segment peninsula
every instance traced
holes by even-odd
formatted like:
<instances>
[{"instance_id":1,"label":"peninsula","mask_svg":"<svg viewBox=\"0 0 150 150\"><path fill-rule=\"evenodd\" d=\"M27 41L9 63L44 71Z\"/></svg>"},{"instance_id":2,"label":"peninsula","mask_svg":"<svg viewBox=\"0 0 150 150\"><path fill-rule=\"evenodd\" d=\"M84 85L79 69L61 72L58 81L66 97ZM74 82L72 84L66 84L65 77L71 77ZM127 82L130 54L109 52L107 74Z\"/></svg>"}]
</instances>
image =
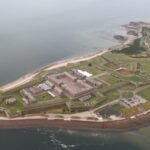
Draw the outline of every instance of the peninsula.
<instances>
[{"instance_id":1,"label":"peninsula","mask_svg":"<svg viewBox=\"0 0 150 150\"><path fill-rule=\"evenodd\" d=\"M126 35L116 35L113 37L120 42L120 44L109 49L98 51L97 53L86 56L61 61L52 63L30 74L28 74L13 82L0 87L0 128L31 127L47 126L89 128L118 129L123 129L132 128L150 123L150 44L150 23L142 22L129 22L131 23L121 26L126 29Z\"/></svg>"}]
</instances>

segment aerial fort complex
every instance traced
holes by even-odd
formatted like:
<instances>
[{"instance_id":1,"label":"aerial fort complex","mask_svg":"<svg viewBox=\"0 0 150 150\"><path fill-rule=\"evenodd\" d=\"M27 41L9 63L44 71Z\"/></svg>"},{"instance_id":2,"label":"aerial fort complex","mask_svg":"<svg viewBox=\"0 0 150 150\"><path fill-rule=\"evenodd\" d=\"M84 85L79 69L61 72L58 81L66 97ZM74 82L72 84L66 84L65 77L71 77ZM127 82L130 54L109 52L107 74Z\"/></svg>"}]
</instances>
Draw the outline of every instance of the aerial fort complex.
<instances>
[{"instance_id":1,"label":"aerial fort complex","mask_svg":"<svg viewBox=\"0 0 150 150\"><path fill-rule=\"evenodd\" d=\"M126 35L117 35L113 36L120 42L120 45L110 48L106 51L102 51L91 56L84 57L78 60L67 60L53 65L47 66L36 73L33 78L31 78L22 84L17 84L13 89L11 84L7 85L12 88L6 88L6 86L0 88L0 116L9 118L42 116L51 119L76 120L88 120L100 122L114 120L118 120L128 118L134 118L139 115L149 113L150 109L150 35L150 24L143 22L131 22L128 24L121 27L126 29Z\"/></svg>"},{"instance_id":2,"label":"aerial fort complex","mask_svg":"<svg viewBox=\"0 0 150 150\"><path fill-rule=\"evenodd\" d=\"M37 97L35 96L46 92L51 96L54 98L57 98L62 96L66 96L71 100L79 99L81 100L85 100L91 98L91 95L90 95L94 90L96 88L102 87L102 83L89 78L90 77L87 77L92 75L86 72L81 74L81 70L75 70L75 69L69 72L65 72L57 74L53 74L47 75L44 81L38 85L25 89L21 90L21 92L20 92L23 97L24 102L27 104L34 103L38 101L38 98L34 98Z\"/></svg>"}]
</instances>

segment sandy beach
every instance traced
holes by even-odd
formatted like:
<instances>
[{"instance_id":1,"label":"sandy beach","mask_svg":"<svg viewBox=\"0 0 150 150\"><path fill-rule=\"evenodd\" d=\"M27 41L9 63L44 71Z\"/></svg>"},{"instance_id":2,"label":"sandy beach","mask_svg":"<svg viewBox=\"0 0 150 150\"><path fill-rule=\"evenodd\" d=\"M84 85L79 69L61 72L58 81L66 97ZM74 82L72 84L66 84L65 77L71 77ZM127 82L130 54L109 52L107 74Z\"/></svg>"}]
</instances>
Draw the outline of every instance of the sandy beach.
<instances>
[{"instance_id":1,"label":"sandy beach","mask_svg":"<svg viewBox=\"0 0 150 150\"><path fill-rule=\"evenodd\" d=\"M150 122L150 111L148 111L141 114L136 115L129 118L116 118L109 120L111 119L103 119L97 118L96 120L88 119L86 119L89 117L93 117L93 116L85 116L87 117L87 118L74 119L73 119L71 114L68 118L65 116L61 117L63 118L58 117L57 118L55 114L50 114L47 116L31 116L12 118L0 117L0 128L14 128L35 127L61 127L68 128L66 127L73 128L90 128L111 129L128 129L138 127L142 125L149 124ZM48 71L62 67L66 67L69 64L74 64L80 62L89 60L102 55L107 52L113 50L117 48L121 48L133 42L136 38L129 38L126 42L122 43L110 48L101 50L93 54L88 54L88 55L75 58L72 58L64 60L51 63L31 73L25 75L17 80L0 87L0 92L5 92L17 87L18 87L31 81L39 74L44 71ZM84 117L85 117L84 115L80 115Z\"/></svg>"},{"instance_id":2,"label":"sandy beach","mask_svg":"<svg viewBox=\"0 0 150 150\"><path fill-rule=\"evenodd\" d=\"M132 41L136 39L131 39L127 41L126 44L120 44L115 46L111 48L100 50L100 51L93 54L88 54L88 55L75 58L72 58L64 60L51 63L41 68L36 71L35 71L32 73L27 74L14 81L0 87L0 92L6 92L14 88L18 87L31 81L39 74L44 71L48 71L62 67L68 66L67 65L72 63L76 63L89 60L95 58L104 54L105 53L114 49L122 47L128 43L128 44L132 42L134 42Z\"/></svg>"},{"instance_id":3,"label":"sandy beach","mask_svg":"<svg viewBox=\"0 0 150 150\"><path fill-rule=\"evenodd\" d=\"M101 51L96 53L87 55L88 56L84 56L77 58L73 58L64 60L51 63L43 67L32 73L24 75L24 76L20 78L15 81L9 83L5 85L0 87L0 91L3 92L5 92L17 87L18 87L29 82L35 78L33 77L35 77L39 74L44 71L52 70L58 68L66 66L71 63L77 63L83 61L89 60L102 55L108 51L108 49L104 49L106 50L101 50Z\"/></svg>"},{"instance_id":4,"label":"sandy beach","mask_svg":"<svg viewBox=\"0 0 150 150\"><path fill-rule=\"evenodd\" d=\"M75 58L71 58L60 61L57 61L49 64L31 73L25 75L14 81L0 87L0 92L5 92L29 82L34 79L37 75L44 71L47 71L62 67L66 66L71 63L77 63L82 61L86 61L94 58L98 56L100 56L107 52L115 49L119 49L126 46L127 45L131 43L136 39L140 37L141 37L140 31L138 37L134 37L126 34L127 30L126 28L120 28L118 35L124 35L128 37L128 40L124 42L122 42L118 44L115 46L109 48L103 49L100 50L96 52L91 54L87 54L87 55Z\"/></svg>"}]
</instances>

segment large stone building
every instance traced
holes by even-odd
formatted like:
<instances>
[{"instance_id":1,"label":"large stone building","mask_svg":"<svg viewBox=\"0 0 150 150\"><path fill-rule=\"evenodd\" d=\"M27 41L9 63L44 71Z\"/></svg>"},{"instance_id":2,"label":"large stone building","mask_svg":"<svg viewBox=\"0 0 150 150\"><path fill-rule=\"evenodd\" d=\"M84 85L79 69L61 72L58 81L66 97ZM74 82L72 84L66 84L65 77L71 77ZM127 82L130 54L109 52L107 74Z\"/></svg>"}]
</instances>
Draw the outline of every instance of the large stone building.
<instances>
[{"instance_id":1,"label":"large stone building","mask_svg":"<svg viewBox=\"0 0 150 150\"><path fill-rule=\"evenodd\" d=\"M45 79L45 81L37 85L21 90L20 92L23 97L23 101L27 104L33 103L38 101L38 99L36 99L36 96L45 92L46 92L55 98L63 96L63 95L68 97L70 99L81 99L79 100L84 101L91 98L91 94L94 90L94 89L98 88L102 86L102 83L90 78L91 74L85 71L77 70L73 70L69 72L65 72L56 74L49 74Z\"/></svg>"},{"instance_id":2,"label":"large stone building","mask_svg":"<svg viewBox=\"0 0 150 150\"><path fill-rule=\"evenodd\" d=\"M65 72L63 73L50 75L48 76L48 80L53 83L53 84L61 89L62 89L63 93L71 99L76 99L84 96L89 94L93 91L94 87L89 84L84 80L78 79L78 77L77 77L72 74L68 72Z\"/></svg>"}]
</instances>

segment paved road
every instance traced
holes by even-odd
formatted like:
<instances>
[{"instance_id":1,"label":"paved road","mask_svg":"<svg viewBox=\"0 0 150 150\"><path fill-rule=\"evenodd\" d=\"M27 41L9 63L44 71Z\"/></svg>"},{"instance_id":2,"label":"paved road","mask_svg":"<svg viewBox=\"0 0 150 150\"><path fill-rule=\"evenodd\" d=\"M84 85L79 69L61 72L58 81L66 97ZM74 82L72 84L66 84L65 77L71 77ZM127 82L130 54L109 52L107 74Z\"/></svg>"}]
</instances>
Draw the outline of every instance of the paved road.
<instances>
[{"instance_id":1,"label":"paved road","mask_svg":"<svg viewBox=\"0 0 150 150\"><path fill-rule=\"evenodd\" d=\"M82 120L86 120L87 117L94 117L99 119L99 118L95 113L96 110L103 108L107 106L109 106L115 104L119 102L119 99L115 100L99 107L94 109L93 110L80 113L70 114L49 114L48 117L50 119L62 118L66 120L71 120L72 117L78 117L82 119Z\"/></svg>"},{"instance_id":2,"label":"paved road","mask_svg":"<svg viewBox=\"0 0 150 150\"><path fill-rule=\"evenodd\" d=\"M147 86L140 87L135 90L135 93L137 93L148 88L150 88L150 85L145 85Z\"/></svg>"}]
</instances>

